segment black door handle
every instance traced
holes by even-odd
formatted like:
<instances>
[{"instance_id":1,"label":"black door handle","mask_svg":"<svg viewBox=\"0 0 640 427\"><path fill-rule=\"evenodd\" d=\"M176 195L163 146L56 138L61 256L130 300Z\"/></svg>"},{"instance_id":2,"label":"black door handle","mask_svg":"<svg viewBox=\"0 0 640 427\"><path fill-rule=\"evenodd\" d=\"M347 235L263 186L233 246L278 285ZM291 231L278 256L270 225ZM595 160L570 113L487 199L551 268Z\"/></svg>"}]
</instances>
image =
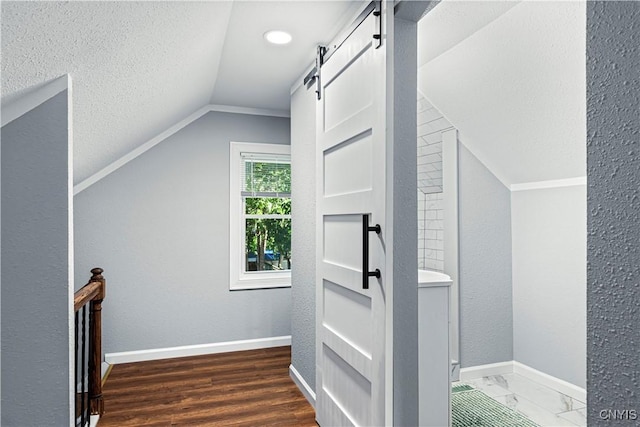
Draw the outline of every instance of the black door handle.
<instances>
[{"instance_id":1,"label":"black door handle","mask_svg":"<svg viewBox=\"0 0 640 427\"><path fill-rule=\"evenodd\" d=\"M369 277L381 278L381 273L379 269L375 269L375 271L369 271L369 232L375 231L377 235L381 233L381 228L379 224L377 224L374 226L369 226L369 214L363 214L362 226L363 236L363 254L362 261L363 265L362 269L363 289L369 289Z\"/></svg>"}]
</instances>

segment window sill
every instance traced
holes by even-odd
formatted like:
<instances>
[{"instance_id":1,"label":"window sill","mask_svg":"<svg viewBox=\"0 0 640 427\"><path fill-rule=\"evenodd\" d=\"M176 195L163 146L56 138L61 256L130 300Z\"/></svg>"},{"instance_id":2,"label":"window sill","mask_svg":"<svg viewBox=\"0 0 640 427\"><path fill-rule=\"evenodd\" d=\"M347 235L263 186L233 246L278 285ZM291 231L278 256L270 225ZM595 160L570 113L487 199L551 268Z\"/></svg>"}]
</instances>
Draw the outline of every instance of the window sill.
<instances>
[{"instance_id":1,"label":"window sill","mask_svg":"<svg viewBox=\"0 0 640 427\"><path fill-rule=\"evenodd\" d=\"M285 288L290 288L292 284L246 284L242 284L234 285L230 286L230 291L235 291L256 290L272 289Z\"/></svg>"},{"instance_id":2,"label":"window sill","mask_svg":"<svg viewBox=\"0 0 640 427\"><path fill-rule=\"evenodd\" d=\"M232 282L230 286L230 291L245 290L273 289L280 288L291 288L291 277L289 273L284 277L253 278L238 279Z\"/></svg>"}]
</instances>

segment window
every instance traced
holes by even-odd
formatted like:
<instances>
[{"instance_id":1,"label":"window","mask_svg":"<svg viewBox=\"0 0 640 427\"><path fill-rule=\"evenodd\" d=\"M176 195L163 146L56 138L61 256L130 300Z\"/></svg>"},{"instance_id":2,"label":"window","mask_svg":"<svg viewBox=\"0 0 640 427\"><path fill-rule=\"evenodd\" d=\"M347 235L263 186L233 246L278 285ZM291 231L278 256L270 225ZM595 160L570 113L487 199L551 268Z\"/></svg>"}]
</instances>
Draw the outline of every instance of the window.
<instances>
[{"instance_id":1,"label":"window","mask_svg":"<svg viewBox=\"0 0 640 427\"><path fill-rule=\"evenodd\" d=\"M290 268L292 264L291 241L291 176L290 145L231 142L230 150L230 290L269 288L290 286L291 282Z\"/></svg>"}]
</instances>

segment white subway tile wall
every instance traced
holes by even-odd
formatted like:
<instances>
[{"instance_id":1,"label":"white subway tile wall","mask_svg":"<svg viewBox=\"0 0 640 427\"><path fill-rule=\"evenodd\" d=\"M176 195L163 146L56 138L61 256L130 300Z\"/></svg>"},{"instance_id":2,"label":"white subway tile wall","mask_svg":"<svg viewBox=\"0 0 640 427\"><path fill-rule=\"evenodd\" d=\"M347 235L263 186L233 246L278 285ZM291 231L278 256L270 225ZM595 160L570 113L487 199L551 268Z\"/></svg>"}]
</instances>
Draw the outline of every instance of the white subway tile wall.
<instances>
[{"instance_id":1,"label":"white subway tile wall","mask_svg":"<svg viewBox=\"0 0 640 427\"><path fill-rule=\"evenodd\" d=\"M425 255L427 234L425 218L426 210L426 196L419 188L417 192L418 210L418 269L427 269L426 264L426 259Z\"/></svg>"},{"instance_id":2,"label":"white subway tile wall","mask_svg":"<svg viewBox=\"0 0 640 427\"><path fill-rule=\"evenodd\" d=\"M443 193L432 193L430 194L425 194L425 228L423 242L425 249L423 267L430 270L444 271L444 267L443 263L444 257L444 238L443 221L441 217L443 210Z\"/></svg>"},{"instance_id":3,"label":"white subway tile wall","mask_svg":"<svg viewBox=\"0 0 640 427\"><path fill-rule=\"evenodd\" d=\"M443 271L444 252L443 248L444 234L443 226L442 171L442 132L453 127L433 105L418 93L417 102L417 119L418 131L417 135L418 199L418 265L420 269Z\"/></svg>"}]
</instances>

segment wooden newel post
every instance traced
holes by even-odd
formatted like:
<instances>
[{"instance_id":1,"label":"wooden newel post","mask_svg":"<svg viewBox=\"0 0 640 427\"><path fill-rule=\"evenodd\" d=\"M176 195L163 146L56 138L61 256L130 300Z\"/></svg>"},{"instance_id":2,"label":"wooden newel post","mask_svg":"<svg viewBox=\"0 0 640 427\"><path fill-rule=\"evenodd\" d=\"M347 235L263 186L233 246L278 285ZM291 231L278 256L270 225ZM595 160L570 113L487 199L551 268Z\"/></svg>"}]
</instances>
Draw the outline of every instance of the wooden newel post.
<instances>
[{"instance_id":1,"label":"wooden newel post","mask_svg":"<svg viewBox=\"0 0 640 427\"><path fill-rule=\"evenodd\" d=\"M90 282L100 282L100 289L96 297L90 303L90 321L89 319L90 332L91 353L89 357L89 373L91 376L89 383L89 391L90 413L101 415L104 413L104 403L102 393L102 381L101 374L102 352L101 339L102 335L101 330L101 318L102 302L105 296L106 285L106 281L102 275L103 271L101 268L93 268Z\"/></svg>"}]
</instances>

